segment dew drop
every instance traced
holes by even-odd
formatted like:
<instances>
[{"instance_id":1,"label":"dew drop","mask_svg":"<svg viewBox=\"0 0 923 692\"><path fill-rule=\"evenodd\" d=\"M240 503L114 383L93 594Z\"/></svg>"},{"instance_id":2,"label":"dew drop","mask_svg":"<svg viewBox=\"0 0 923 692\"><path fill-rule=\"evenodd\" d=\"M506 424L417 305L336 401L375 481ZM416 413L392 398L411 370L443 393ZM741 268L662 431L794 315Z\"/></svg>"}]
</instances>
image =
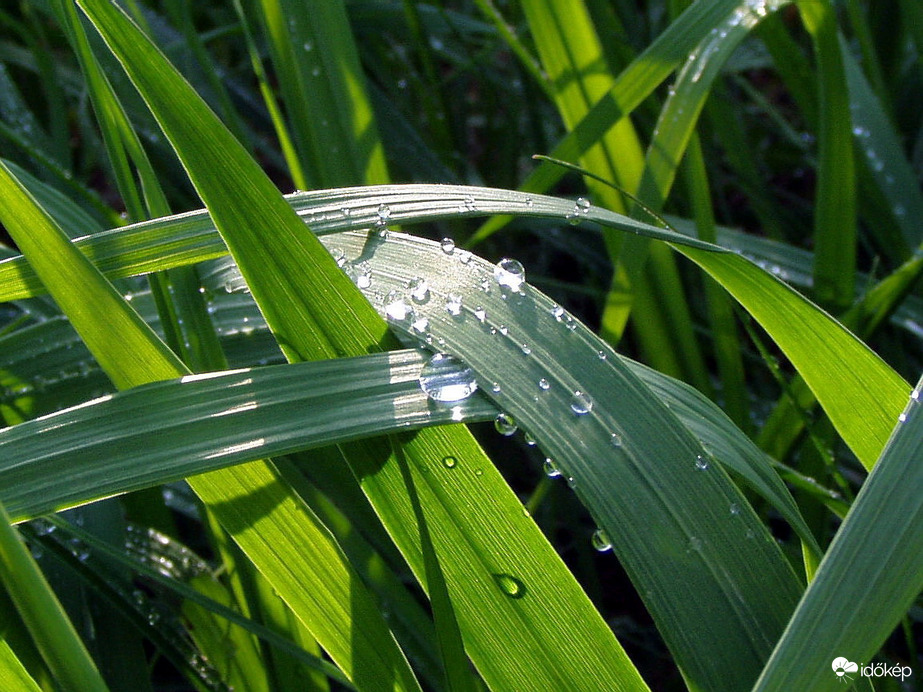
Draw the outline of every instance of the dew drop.
<instances>
[{"instance_id":1,"label":"dew drop","mask_svg":"<svg viewBox=\"0 0 923 692\"><path fill-rule=\"evenodd\" d=\"M578 390L577 389L572 397L570 407L574 414L578 416L582 416L587 414L592 410L593 404L592 400L584 393Z\"/></svg>"},{"instance_id":2,"label":"dew drop","mask_svg":"<svg viewBox=\"0 0 923 692\"><path fill-rule=\"evenodd\" d=\"M614 447L622 447L622 438L620 434L616 433L612 433L610 437L610 444Z\"/></svg>"},{"instance_id":3,"label":"dew drop","mask_svg":"<svg viewBox=\"0 0 923 692\"><path fill-rule=\"evenodd\" d=\"M420 386L430 399L441 402L452 402L464 400L477 390L477 384L472 369L460 360L452 356L440 353L430 358L421 371L419 379Z\"/></svg>"},{"instance_id":4,"label":"dew drop","mask_svg":"<svg viewBox=\"0 0 923 692\"><path fill-rule=\"evenodd\" d=\"M492 392L495 393L499 393L501 390L501 386L499 382L493 382L491 388Z\"/></svg>"},{"instance_id":5,"label":"dew drop","mask_svg":"<svg viewBox=\"0 0 923 692\"><path fill-rule=\"evenodd\" d=\"M421 277L414 277L408 284L409 293L414 302L421 303L426 302L430 296L430 292L428 283L426 279Z\"/></svg>"},{"instance_id":6,"label":"dew drop","mask_svg":"<svg viewBox=\"0 0 923 692\"><path fill-rule=\"evenodd\" d=\"M550 478L555 478L561 476L561 470L557 466L553 459L547 457L543 463L543 470L546 476Z\"/></svg>"},{"instance_id":7,"label":"dew drop","mask_svg":"<svg viewBox=\"0 0 923 692\"><path fill-rule=\"evenodd\" d=\"M502 324L498 327L498 331L501 335L505 336L508 335L508 331L509 331L507 326Z\"/></svg>"},{"instance_id":8,"label":"dew drop","mask_svg":"<svg viewBox=\"0 0 923 692\"><path fill-rule=\"evenodd\" d=\"M709 463L707 459L702 455L696 455L695 466L697 470L704 471L709 468Z\"/></svg>"},{"instance_id":9,"label":"dew drop","mask_svg":"<svg viewBox=\"0 0 923 692\"><path fill-rule=\"evenodd\" d=\"M899 414L898 421L901 423L905 422L907 418L907 416L905 412L901 412L903 413Z\"/></svg>"},{"instance_id":10,"label":"dew drop","mask_svg":"<svg viewBox=\"0 0 923 692\"><path fill-rule=\"evenodd\" d=\"M385 312L387 317L392 320L401 322L413 317L413 309L405 302L403 298L391 293L388 297L388 302L385 307Z\"/></svg>"},{"instance_id":11,"label":"dew drop","mask_svg":"<svg viewBox=\"0 0 923 692\"><path fill-rule=\"evenodd\" d=\"M921 394L920 389L915 388L911 393L910 397L914 401L919 401L920 399Z\"/></svg>"},{"instance_id":12,"label":"dew drop","mask_svg":"<svg viewBox=\"0 0 923 692\"><path fill-rule=\"evenodd\" d=\"M550 389L550 382L545 378L541 378L538 382L538 386L542 391L546 391Z\"/></svg>"},{"instance_id":13,"label":"dew drop","mask_svg":"<svg viewBox=\"0 0 923 692\"><path fill-rule=\"evenodd\" d=\"M702 546L702 541L698 537L692 536L689 540L689 551L699 551Z\"/></svg>"},{"instance_id":14,"label":"dew drop","mask_svg":"<svg viewBox=\"0 0 923 692\"><path fill-rule=\"evenodd\" d=\"M598 358L601 360L605 360L607 359L607 355L604 350L599 350L597 354Z\"/></svg>"},{"instance_id":15,"label":"dew drop","mask_svg":"<svg viewBox=\"0 0 923 692\"><path fill-rule=\"evenodd\" d=\"M452 456L447 456L442 459L443 465L447 468L454 468L458 462L456 457Z\"/></svg>"},{"instance_id":16,"label":"dew drop","mask_svg":"<svg viewBox=\"0 0 923 692\"><path fill-rule=\"evenodd\" d=\"M529 356L532 352L532 351L531 347L527 344L523 343L521 346L521 350L523 354Z\"/></svg>"},{"instance_id":17,"label":"dew drop","mask_svg":"<svg viewBox=\"0 0 923 692\"><path fill-rule=\"evenodd\" d=\"M453 316L460 316L462 309L462 298L460 294L450 293L446 298L445 308L448 313Z\"/></svg>"},{"instance_id":18,"label":"dew drop","mask_svg":"<svg viewBox=\"0 0 923 692\"><path fill-rule=\"evenodd\" d=\"M471 253L467 251L462 251L458 253L458 258L460 263L467 265L470 261L472 257Z\"/></svg>"},{"instance_id":19,"label":"dew drop","mask_svg":"<svg viewBox=\"0 0 923 692\"><path fill-rule=\"evenodd\" d=\"M494 271L494 277L499 286L513 292L519 292L525 280L525 271L522 264L517 260L509 258L503 258L496 265Z\"/></svg>"},{"instance_id":20,"label":"dew drop","mask_svg":"<svg viewBox=\"0 0 923 692\"><path fill-rule=\"evenodd\" d=\"M454 240L448 237L446 237L441 240L440 246L442 250L445 254L450 255L455 251L455 244Z\"/></svg>"},{"instance_id":21,"label":"dew drop","mask_svg":"<svg viewBox=\"0 0 923 692\"><path fill-rule=\"evenodd\" d=\"M378 206L377 213L378 218L377 225L380 226L387 226L388 223L391 216L391 210L389 205L383 203Z\"/></svg>"},{"instance_id":22,"label":"dew drop","mask_svg":"<svg viewBox=\"0 0 923 692\"><path fill-rule=\"evenodd\" d=\"M425 333L429 326L429 321L426 316L422 316L414 319L411 324L411 329L415 332L419 334L425 334Z\"/></svg>"},{"instance_id":23,"label":"dew drop","mask_svg":"<svg viewBox=\"0 0 923 692\"><path fill-rule=\"evenodd\" d=\"M537 445L537 441L535 439L530 433L526 432L524 435L524 441L527 446L533 447Z\"/></svg>"},{"instance_id":24,"label":"dew drop","mask_svg":"<svg viewBox=\"0 0 923 692\"><path fill-rule=\"evenodd\" d=\"M729 508L732 515L739 515L741 510L739 504L737 503L732 503Z\"/></svg>"},{"instance_id":25,"label":"dew drop","mask_svg":"<svg viewBox=\"0 0 923 692\"><path fill-rule=\"evenodd\" d=\"M504 436L512 436L518 429L514 419L508 414L500 412L495 419L494 424L496 431Z\"/></svg>"},{"instance_id":26,"label":"dew drop","mask_svg":"<svg viewBox=\"0 0 923 692\"><path fill-rule=\"evenodd\" d=\"M603 529L596 529L592 535L591 542L594 549L600 552L605 552L612 549L612 545L607 535Z\"/></svg>"},{"instance_id":27,"label":"dew drop","mask_svg":"<svg viewBox=\"0 0 923 692\"><path fill-rule=\"evenodd\" d=\"M475 201L473 197L468 196L464 200L464 204L465 210L469 212L473 212L477 211L477 207Z\"/></svg>"},{"instance_id":28,"label":"dew drop","mask_svg":"<svg viewBox=\"0 0 923 692\"><path fill-rule=\"evenodd\" d=\"M478 321L484 323L486 320L486 311L483 307L479 306L475 308L474 313L475 316Z\"/></svg>"},{"instance_id":29,"label":"dew drop","mask_svg":"<svg viewBox=\"0 0 923 692\"><path fill-rule=\"evenodd\" d=\"M550 312L557 321L561 321L565 312L562 306L555 304L551 307Z\"/></svg>"},{"instance_id":30,"label":"dew drop","mask_svg":"<svg viewBox=\"0 0 923 692\"><path fill-rule=\"evenodd\" d=\"M526 592L526 588L522 581L511 575L503 573L493 574L494 581L504 594L512 598L517 599L522 598Z\"/></svg>"}]
</instances>

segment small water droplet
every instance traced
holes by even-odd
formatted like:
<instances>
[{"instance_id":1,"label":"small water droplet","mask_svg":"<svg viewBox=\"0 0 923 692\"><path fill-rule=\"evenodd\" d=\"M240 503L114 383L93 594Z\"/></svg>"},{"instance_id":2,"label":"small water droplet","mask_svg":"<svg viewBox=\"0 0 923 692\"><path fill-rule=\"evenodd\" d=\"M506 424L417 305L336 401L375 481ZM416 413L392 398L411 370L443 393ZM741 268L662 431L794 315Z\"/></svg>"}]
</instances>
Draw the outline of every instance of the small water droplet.
<instances>
[{"instance_id":1,"label":"small water droplet","mask_svg":"<svg viewBox=\"0 0 923 692\"><path fill-rule=\"evenodd\" d=\"M550 389L550 382L545 378L541 378L538 382L538 386L540 390L546 391Z\"/></svg>"},{"instance_id":2,"label":"small water droplet","mask_svg":"<svg viewBox=\"0 0 923 692\"><path fill-rule=\"evenodd\" d=\"M508 414L501 412L495 417L494 425L497 432L504 436L512 436L518 429L514 419Z\"/></svg>"},{"instance_id":3,"label":"small water droplet","mask_svg":"<svg viewBox=\"0 0 923 692\"><path fill-rule=\"evenodd\" d=\"M475 471L475 476L479 477L483 475L483 470L479 468L478 467Z\"/></svg>"},{"instance_id":4,"label":"small water droplet","mask_svg":"<svg viewBox=\"0 0 923 692\"><path fill-rule=\"evenodd\" d=\"M442 250L445 254L451 255L455 250L455 244L454 240L448 237L446 237L441 240L440 246Z\"/></svg>"},{"instance_id":5,"label":"small water droplet","mask_svg":"<svg viewBox=\"0 0 923 692\"><path fill-rule=\"evenodd\" d=\"M447 456L442 459L443 465L447 468L455 468L458 462L457 458L453 456Z\"/></svg>"},{"instance_id":6,"label":"small water droplet","mask_svg":"<svg viewBox=\"0 0 923 692\"><path fill-rule=\"evenodd\" d=\"M448 313L453 316L460 316L462 309L462 296L455 293L450 293L446 298L445 308Z\"/></svg>"},{"instance_id":7,"label":"small water droplet","mask_svg":"<svg viewBox=\"0 0 923 692\"><path fill-rule=\"evenodd\" d=\"M561 472L555 463L554 460L547 456L543 463L543 470L546 475L550 478L555 478L560 476Z\"/></svg>"},{"instance_id":8,"label":"small water droplet","mask_svg":"<svg viewBox=\"0 0 923 692\"><path fill-rule=\"evenodd\" d=\"M464 200L464 204L465 210L469 212L473 212L477 211L477 207L475 201L473 197L468 196Z\"/></svg>"},{"instance_id":9,"label":"small water droplet","mask_svg":"<svg viewBox=\"0 0 923 692\"><path fill-rule=\"evenodd\" d=\"M482 306L477 306L474 311L474 314L477 320L483 323L486 321L486 311Z\"/></svg>"},{"instance_id":10,"label":"small water droplet","mask_svg":"<svg viewBox=\"0 0 923 692\"><path fill-rule=\"evenodd\" d=\"M497 393L501 392L501 385L497 382L493 382L491 388L492 392Z\"/></svg>"},{"instance_id":11,"label":"small water droplet","mask_svg":"<svg viewBox=\"0 0 923 692\"><path fill-rule=\"evenodd\" d=\"M689 551L699 551L702 546L702 541L697 537L691 536L689 540Z\"/></svg>"},{"instance_id":12,"label":"small water droplet","mask_svg":"<svg viewBox=\"0 0 923 692\"><path fill-rule=\"evenodd\" d=\"M570 406L574 414L578 416L582 416L587 414L592 410L593 404L592 400L584 393L578 390L573 393Z\"/></svg>"},{"instance_id":13,"label":"small water droplet","mask_svg":"<svg viewBox=\"0 0 923 692\"><path fill-rule=\"evenodd\" d=\"M521 346L521 350L524 355L529 355L533 352L532 351L531 347L527 344L523 343Z\"/></svg>"},{"instance_id":14,"label":"small water droplet","mask_svg":"<svg viewBox=\"0 0 923 692\"><path fill-rule=\"evenodd\" d=\"M494 277L499 286L515 293L520 291L525 279L525 271L522 264L517 260L509 258L504 258L499 261L495 267L494 272Z\"/></svg>"},{"instance_id":15,"label":"small water droplet","mask_svg":"<svg viewBox=\"0 0 923 692\"><path fill-rule=\"evenodd\" d=\"M566 477L566 482L569 488L573 489L576 488L577 484L575 477L571 476Z\"/></svg>"},{"instance_id":16,"label":"small water droplet","mask_svg":"<svg viewBox=\"0 0 923 692\"><path fill-rule=\"evenodd\" d=\"M899 416L898 419L900 423L902 423L906 421L907 417L906 413L902 412Z\"/></svg>"},{"instance_id":17,"label":"small water droplet","mask_svg":"<svg viewBox=\"0 0 923 692\"><path fill-rule=\"evenodd\" d=\"M388 223L391 216L391 210L389 205L383 203L378 206L377 213L378 218L377 225L380 226L387 226Z\"/></svg>"},{"instance_id":18,"label":"small water droplet","mask_svg":"<svg viewBox=\"0 0 923 692\"><path fill-rule=\"evenodd\" d=\"M565 312L562 306L555 304L551 307L550 312L557 321L561 321Z\"/></svg>"},{"instance_id":19,"label":"small water droplet","mask_svg":"<svg viewBox=\"0 0 923 692\"><path fill-rule=\"evenodd\" d=\"M425 334L425 333L429 326L429 320L425 315L417 318L414 314L415 320L414 318L411 324L411 329L415 332L419 334Z\"/></svg>"},{"instance_id":20,"label":"small water droplet","mask_svg":"<svg viewBox=\"0 0 923 692\"><path fill-rule=\"evenodd\" d=\"M696 469L702 471L709 469L709 461L701 454L696 456L695 465Z\"/></svg>"},{"instance_id":21,"label":"small water droplet","mask_svg":"<svg viewBox=\"0 0 923 692\"><path fill-rule=\"evenodd\" d=\"M618 433L612 433L610 437L610 444L614 447L622 447L622 436Z\"/></svg>"},{"instance_id":22,"label":"small water droplet","mask_svg":"<svg viewBox=\"0 0 923 692\"><path fill-rule=\"evenodd\" d=\"M741 509L738 503L735 502L730 505L730 513L735 516L740 514Z\"/></svg>"},{"instance_id":23,"label":"small water droplet","mask_svg":"<svg viewBox=\"0 0 923 692\"><path fill-rule=\"evenodd\" d=\"M469 251L461 251L457 253L459 262L466 265L471 261L472 255Z\"/></svg>"},{"instance_id":24,"label":"small water droplet","mask_svg":"<svg viewBox=\"0 0 923 692\"><path fill-rule=\"evenodd\" d=\"M605 360L607 359L607 355L604 350L599 350L597 354L598 358L601 360Z\"/></svg>"},{"instance_id":25,"label":"small water droplet","mask_svg":"<svg viewBox=\"0 0 923 692\"><path fill-rule=\"evenodd\" d=\"M498 332L502 335L504 336L508 335L508 327L505 325L501 324L498 328Z\"/></svg>"},{"instance_id":26,"label":"small water droplet","mask_svg":"<svg viewBox=\"0 0 923 692\"><path fill-rule=\"evenodd\" d=\"M426 279L421 277L416 277L411 279L408 286L411 298L418 303L424 303L429 299L430 295L429 285Z\"/></svg>"},{"instance_id":27,"label":"small water droplet","mask_svg":"<svg viewBox=\"0 0 923 692\"><path fill-rule=\"evenodd\" d=\"M492 574L497 585L505 595L515 599L522 598L526 592L526 588L522 581L511 575L504 573Z\"/></svg>"},{"instance_id":28,"label":"small water droplet","mask_svg":"<svg viewBox=\"0 0 923 692\"><path fill-rule=\"evenodd\" d=\"M430 399L441 402L451 402L460 401L467 398L478 389L473 370L460 360L452 356L440 353L431 357L423 367L419 379L420 386Z\"/></svg>"},{"instance_id":29,"label":"small water droplet","mask_svg":"<svg viewBox=\"0 0 923 692\"><path fill-rule=\"evenodd\" d=\"M530 446L536 446L537 442L533 436L529 433L525 431L524 436L525 445Z\"/></svg>"},{"instance_id":30,"label":"small water droplet","mask_svg":"<svg viewBox=\"0 0 923 692\"><path fill-rule=\"evenodd\" d=\"M603 552L611 550L612 544L604 530L597 528L594 532L591 538L591 542L594 549L600 552Z\"/></svg>"},{"instance_id":31,"label":"small water droplet","mask_svg":"<svg viewBox=\"0 0 923 692\"><path fill-rule=\"evenodd\" d=\"M920 389L915 388L911 393L910 398L914 401L919 401L920 399L921 393Z\"/></svg>"}]
</instances>

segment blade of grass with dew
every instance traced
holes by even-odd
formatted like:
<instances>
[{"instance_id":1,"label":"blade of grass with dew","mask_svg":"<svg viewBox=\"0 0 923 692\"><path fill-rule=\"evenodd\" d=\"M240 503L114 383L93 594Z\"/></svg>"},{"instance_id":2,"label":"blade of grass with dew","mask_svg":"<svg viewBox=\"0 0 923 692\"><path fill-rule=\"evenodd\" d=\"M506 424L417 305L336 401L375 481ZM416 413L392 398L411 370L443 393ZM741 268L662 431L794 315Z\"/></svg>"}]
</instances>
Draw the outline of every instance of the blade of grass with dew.
<instances>
[{"instance_id":1,"label":"blade of grass with dew","mask_svg":"<svg viewBox=\"0 0 923 692\"><path fill-rule=\"evenodd\" d=\"M43 658L59 684L71 689L93 692L104 692L108 689L80 638L35 562L21 541L1 503L0 504L0 580L16 605L42 654Z\"/></svg>"},{"instance_id":2,"label":"blade of grass with dew","mask_svg":"<svg viewBox=\"0 0 923 692\"><path fill-rule=\"evenodd\" d=\"M437 243L392 233L392 241L374 247L375 260L388 269L374 279L382 295L392 289L403 295L407 280L427 266L428 299L412 303L416 316L408 319L384 297L372 298L383 313L391 313L394 326L413 336L416 321L428 319L428 335L445 342L446 351L459 354L491 391L493 399L539 442L613 543L690 684L707 689L752 684L801 591L796 578L743 497L674 415L630 372L612 350L544 296L525 285L516 291L495 283L486 293L481 285L494 280L495 267L459 249L446 254ZM691 635L692 623L705 628L713 617L727 636L706 645ZM336 239L348 259L367 251L365 234L355 233ZM454 473L478 473L460 458ZM527 598L532 584L522 580L523 599ZM451 295L460 294L455 315Z\"/></svg>"},{"instance_id":3,"label":"blade of grass with dew","mask_svg":"<svg viewBox=\"0 0 923 692\"><path fill-rule=\"evenodd\" d=\"M839 323L782 282L742 256L679 233L656 227L592 206L581 215L584 220L667 241L714 276L768 331L807 381L843 436L866 466L873 464L891 429L890 425L911 387ZM386 205L395 224L477 215L515 214L566 219L574 213L572 201L514 191L464 186L418 184L402 186L377 186L308 193L287 198L312 220L317 233L329 233L337 229L374 226L378 218L376 208ZM181 243L185 257L195 257L195 251L186 254L186 243L206 245L210 257L217 256L220 245L203 212L177 216L183 233L190 233ZM16 258L0 263L0 296L6 297L2 288L11 282L20 296L23 289L18 275L29 272ZM146 232L150 230L156 240L172 249L171 222L155 222L126 228ZM120 264L113 251L113 264ZM156 254L152 247L144 252ZM107 236L106 244L116 239ZM148 239L140 238L142 247Z\"/></svg>"},{"instance_id":4,"label":"blade of grass with dew","mask_svg":"<svg viewBox=\"0 0 923 692\"><path fill-rule=\"evenodd\" d=\"M453 414L468 420L490 420L496 416L496 408L478 397L459 405L459 410L432 409L417 380L426 357L418 351L398 351L370 356L257 368L170 380L134 388L0 431L0 444L4 449L2 499L19 521L101 497L172 480L272 454L281 454L322 445L328 440L344 441L386 432L451 422ZM197 450L185 452L191 438L199 441ZM85 427L86 435L78 442L76 433ZM67 474L67 485L58 480Z\"/></svg>"},{"instance_id":5,"label":"blade of grass with dew","mask_svg":"<svg viewBox=\"0 0 923 692\"><path fill-rule=\"evenodd\" d=\"M839 679L829 673L831 659L844 654L854 661L869 661L911 606L923 586L923 503L919 491L923 479L919 462L923 449L923 408L919 403L922 380L914 390L882 454L847 515L783 636L780 640L755 689L760 690L810 689L815 690L835 690ZM849 608L838 608L834 604L849 603Z\"/></svg>"},{"instance_id":6,"label":"blade of grass with dew","mask_svg":"<svg viewBox=\"0 0 923 692\"><path fill-rule=\"evenodd\" d=\"M20 662L5 640L0 640L0 687L11 692L40 692L41 689Z\"/></svg>"},{"instance_id":7,"label":"blade of grass with dew","mask_svg":"<svg viewBox=\"0 0 923 692\"><path fill-rule=\"evenodd\" d=\"M285 566L276 564L277 587L298 615L311 625L316 636L347 674L371 675L374 681L389 681L414 689L417 684L368 593L349 586L356 576L324 527L313 521L309 510L288 492L265 462L221 471L222 480L202 474L191 480L192 485L214 484L233 497L247 497L247 488L261 488L260 505L252 509L268 534L274 534L271 556L288 544L289 555ZM61 306L117 387L126 388L146 382L174 377L188 371L83 255L79 253L8 172L0 166L0 218ZM351 616L363 621L358 637L342 631L343 623L351 623ZM360 671L352 670L353 656L366 649ZM235 505L217 505L217 511L237 513L244 500ZM310 578L316 579L309 599L304 586ZM264 527L276 520L279 527L273 530ZM316 553L308 559L309 545ZM297 580L291 571L298 569Z\"/></svg>"},{"instance_id":8,"label":"blade of grass with dew","mask_svg":"<svg viewBox=\"0 0 923 692\"><path fill-rule=\"evenodd\" d=\"M472 439L456 428L418 433L404 448L418 472L455 451L484 462L483 477L456 476L451 492L431 494L422 499L430 525L452 592L453 605L463 627L475 628L486 611L495 615L496 637L466 637L467 650L489 684L538 687L552 683L536 674L556 679L602 680L603 686L643 686L612 635L531 522L511 518L519 503ZM242 269L245 278L284 351L294 360L366 353L387 344L386 327L292 211L258 167L228 136L221 124L151 44L114 8L97 0L80 2L156 113ZM422 581L414 515L406 506L401 471L378 444L360 443L357 454L349 457L380 514L393 518L389 528ZM504 560L515 560L536 584L547 583L548 600L542 604L514 602L488 578L498 550L491 542L506 534ZM480 505L509 508L508 522L468 513L468 507ZM449 481L441 475L413 478L417 489L432 484L436 490ZM231 525L242 532L253 519L240 512ZM525 631L543 643L532 648L521 640ZM575 631L583 632L590 646L574 640ZM230 508L239 498L227 497L222 506ZM212 488L217 499L224 494L221 488ZM519 649L521 656L511 656L511 647ZM258 231L272 227L271 235Z\"/></svg>"}]
</instances>

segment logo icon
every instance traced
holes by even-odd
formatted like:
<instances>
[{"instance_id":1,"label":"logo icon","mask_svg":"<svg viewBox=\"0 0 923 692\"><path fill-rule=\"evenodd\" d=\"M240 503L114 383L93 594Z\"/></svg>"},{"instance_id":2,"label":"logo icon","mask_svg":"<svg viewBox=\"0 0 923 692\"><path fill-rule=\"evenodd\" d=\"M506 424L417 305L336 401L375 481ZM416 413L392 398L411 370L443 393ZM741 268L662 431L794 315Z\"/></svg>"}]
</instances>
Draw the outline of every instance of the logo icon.
<instances>
[{"instance_id":1,"label":"logo icon","mask_svg":"<svg viewBox=\"0 0 923 692\"><path fill-rule=\"evenodd\" d=\"M849 661L843 657L838 657L832 661L832 668L835 674L843 683L845 683L854 679L846 673L854 673L858 672L859 668L857 664Z\"/></svg>"}]
</instances>

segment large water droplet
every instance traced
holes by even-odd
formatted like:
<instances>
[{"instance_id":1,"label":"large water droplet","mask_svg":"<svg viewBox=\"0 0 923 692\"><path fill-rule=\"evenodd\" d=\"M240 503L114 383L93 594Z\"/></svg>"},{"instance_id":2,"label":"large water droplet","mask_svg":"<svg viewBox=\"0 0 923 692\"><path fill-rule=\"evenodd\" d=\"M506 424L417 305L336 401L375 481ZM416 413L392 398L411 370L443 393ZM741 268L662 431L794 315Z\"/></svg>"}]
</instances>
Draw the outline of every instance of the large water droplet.
<instances>
[{"instance_id":1,"label":"large water droplet","mask_svg":"<svg viewBox=\"0 0 923 692\"><path fill-rule=\"evenodd\" d=\"M497 416L494 422L495 428L497 432L504 436L512 436L518 429L514 419L508 414L501 412Z\"/></svg>"},{"instance_id":2,"label":"large water droplet","mask_svg":"<svg viewBox=\"0 0 923 692\"><path fill-rule=\"evenodd\" d=\"M593 404L592 400L584 393L578 390L574 392L574 394L571 400L571 409L575 415L580 416L586 415L592 410Z\"/></svg>"},{"instance_id":3,"label":"large water droplet","mask_svg":"<svg viewBox=\"0 0 923 692\"><path fill-rule=\"evenodd\" d=\"M433 356L422 368L419 379L420 386L430 399L441 402L453 402L465 399L478 389L472 369L460 360L452 356L440 353Z\"/></svg>"},{"instance_id":4,"label":"large water droplet","mask_svg":"<svg viewBox=\"0 0 923 692\"><path fill-rule=\"evenodd\" d=\"M494 271L494 277L499 286L513 292L519 292L525 280L525 271L523 266L519 261L509 258L503 258L496 265Z\"/></svg>"},{"instance_id":5,"label":"large water droplet","mask_svg":"<svg viewBox=\"0 0 923 692\"><path fill-rule=\"evenodd\" d=\"M591 538L591 542L595 550L602 552L611 550L612 546L611 542L603 529L597 529L593 534Z\"/></svg>"},{"instance_id":6,"label":"large water droplet","mask_svg":"<svg viewBox=\"0 0 923 692\"><path fill-rule=\"evenodd\" d=\"M448 237L446 237L441 240L440 246L442 250L445 254L452 254L456 248L454 240Z\"/></svg>"}]
</instances>

